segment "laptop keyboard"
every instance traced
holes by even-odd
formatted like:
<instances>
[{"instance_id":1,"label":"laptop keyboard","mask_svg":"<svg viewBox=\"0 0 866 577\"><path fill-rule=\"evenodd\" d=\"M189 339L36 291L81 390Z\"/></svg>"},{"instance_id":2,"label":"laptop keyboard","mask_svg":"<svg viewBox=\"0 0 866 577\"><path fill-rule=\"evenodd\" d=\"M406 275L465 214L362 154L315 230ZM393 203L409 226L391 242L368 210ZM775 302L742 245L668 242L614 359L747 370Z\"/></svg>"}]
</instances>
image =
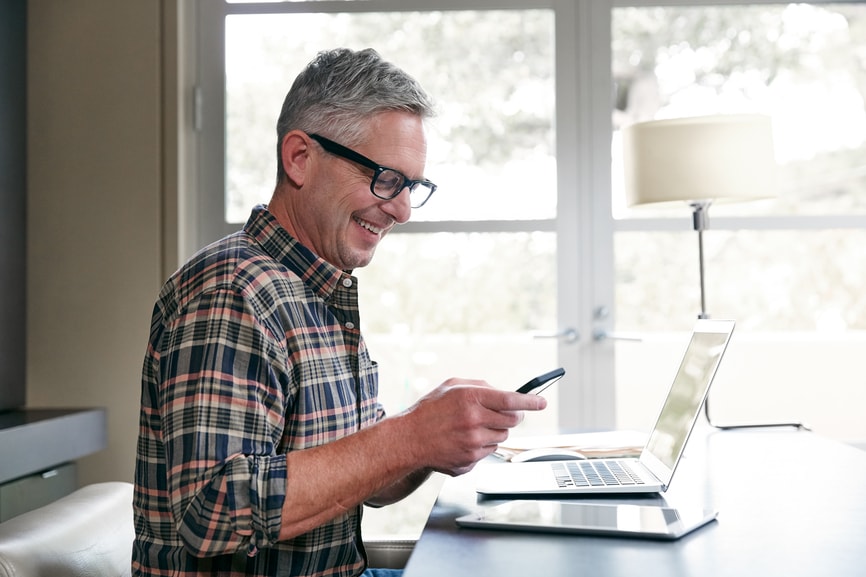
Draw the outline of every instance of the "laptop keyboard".
<instances>
[{"instance_id":1,"label":"laptop keyboard","mask_svg":"<svg viewBox=\"0 0 866 577\"><path fill-rule=\"evenodd\" d=\"M619 485L618 486L645 484L642 479L638 476L626 462L595 460L578 460L580 461L557 462L551 464L559 488L578 487L603 486Z\"/></svg>"}]
</instances>

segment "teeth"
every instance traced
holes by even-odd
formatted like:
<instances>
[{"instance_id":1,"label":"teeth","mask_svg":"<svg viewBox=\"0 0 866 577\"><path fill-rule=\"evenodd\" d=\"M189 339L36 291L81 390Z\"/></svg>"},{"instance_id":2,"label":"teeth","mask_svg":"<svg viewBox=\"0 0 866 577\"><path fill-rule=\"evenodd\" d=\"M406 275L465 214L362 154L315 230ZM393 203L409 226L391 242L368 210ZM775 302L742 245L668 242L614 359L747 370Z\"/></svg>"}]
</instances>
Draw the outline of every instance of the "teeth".
<instances>
[{"instance_id":1,"label":"teeth","mask_svg":"<svg viewBox=\"0 0 866 577\"><path fill-rule=\"evenodd\" d=\"M375 234L382 234L383 229L376 227L369 223L356 218L356 222L362 227L371 232Z\"/></svg>"}]
</instances>

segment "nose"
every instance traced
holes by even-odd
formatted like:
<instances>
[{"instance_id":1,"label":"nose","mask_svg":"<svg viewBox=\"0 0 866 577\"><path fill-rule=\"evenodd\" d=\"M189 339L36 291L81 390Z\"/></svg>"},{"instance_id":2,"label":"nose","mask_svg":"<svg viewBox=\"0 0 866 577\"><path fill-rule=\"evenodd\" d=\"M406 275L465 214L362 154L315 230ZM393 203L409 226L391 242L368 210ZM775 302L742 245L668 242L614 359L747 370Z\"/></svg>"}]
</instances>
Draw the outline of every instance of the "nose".
<instances>
[{"instance_id":1,"label":"nose","mask_svg":"<svg viewBox=\"0 0 866 577\"><path fill-rule=\"evenodd\" d=\"M383 203L383 210L393 218L398 224L402 224L408 221L411 215L411 205L410 192L406 186L396 196Z\"/></svg>"}]
</instances>

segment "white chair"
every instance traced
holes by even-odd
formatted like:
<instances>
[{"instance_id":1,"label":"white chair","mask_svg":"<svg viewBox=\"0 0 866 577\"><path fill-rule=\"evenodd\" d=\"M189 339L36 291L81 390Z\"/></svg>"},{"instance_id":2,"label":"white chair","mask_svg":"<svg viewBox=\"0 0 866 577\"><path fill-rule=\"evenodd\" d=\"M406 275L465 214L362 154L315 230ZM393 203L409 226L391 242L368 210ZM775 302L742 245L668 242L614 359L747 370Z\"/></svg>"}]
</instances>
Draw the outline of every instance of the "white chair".
<instances>
[{"instance_id":1,"label":"white chair","mask_svg":"<svg viewBox=\"0 0 866 577\"><path fill-rule=\"evenodd\" d=\"M132 501L134 485L124 482L106 482L88 485L52 503L0 523L0 577L128 577L131 573L131 556L134 533ZM373 540L366 545L371 566L382 568L403 568L415 544L414 540Z\"/></svg>"},{"instance_id":2,"label":"white chair","mask_svg":"<svg viewBox=\"0 0 866 577\"><path fill-rule=\"evenodd\" d=\"M0 524L0 577L128 577L131 573L131 557L134 534L132 501L134 485L123 482L106 482L85 486L58 500L32 511L20 515Z\"/></svg>"}]
</instances>

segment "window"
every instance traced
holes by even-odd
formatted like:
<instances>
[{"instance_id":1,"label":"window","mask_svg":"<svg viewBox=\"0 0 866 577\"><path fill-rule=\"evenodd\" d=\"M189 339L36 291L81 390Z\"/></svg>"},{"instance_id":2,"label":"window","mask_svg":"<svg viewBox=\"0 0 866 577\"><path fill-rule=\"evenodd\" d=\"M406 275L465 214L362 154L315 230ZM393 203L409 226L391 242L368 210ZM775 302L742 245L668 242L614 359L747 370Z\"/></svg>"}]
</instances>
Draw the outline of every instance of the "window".
<instances>
[{"instance_id":1,"label":"window","mask_svg":"<svg viewBox=\"0 0 866 577\"><path fill-rule=\"evenodd\" d=\"M780 179L779 196L774 200L713 206L705 242L708 311L714 316L738 319L738 331L711 396L716 421L757 423L803 419L822 433L844 439L863 438L864 432L850 401L865 398L854 364L866 330L866 271L858 264L866 236L866 110L864 103L866 80L866 3L830 4L769 4L718 6L634 6L612 10L612 74L619 87L612 143L614 181L621 172L618 128L630 122L707 114L759 113L771 116ZM623 342L617 345L618 420L642 427L651 425L630 398L655 396L665 385L665 372L646 373L649 356L676 357L662 333L671 329L687 330L699 309L697 243L688 206L625 208L621 187L614 187L612 206L615 223L616 299L617 331L654 335L641 346Z\"/></svg>"},{"instance_id":2,"label":"window","mask_svg":"<svg viewBox=\"0 0 866 577\"><path fill-rule=\"evenodd\" d=\"M564 120L556 118L556 10L531 1L508 8L488 8L485 0L446 10L417 10L408 2L379 3L373 13L364 2L341 3L334 12L319 12L321 4L311 2L257 6L201 4L203 19L222 33L201 35L203 59L224 52L224 61L205 66L212 71L224 66L224 85L201 80L203 114L215 125L203 127L202 139L225 166L207 170L202 205L216 206L202 211L200 245L240 227L254 204L267 202L274 186L275 120L292 79L319 50L336 46L371 47L418 78L438 103L438 115L428 124L429 155L426 173L439 187L433 198L381 244L371 265L355 272L360 281L362 324L367 343L380 368L380 398L392 414L401 411L448 377L483 378L501 387L516 388L534 375L558 366L557 339L534 339L536 333L555 334L557 325L558 225L559 181L574 168L558 169L556 137ZM405 533L407 514L419 531L436 491L401 505L401 515L373 510L365 517L369 532ZM546 395L551 405L547 414L526 419L522 431L554 431L559 397L553 388ZM224 98L224 119L214 113ZM210 191L225 191L219 199Z\"/></svg>"},{"instance_id":3,"label":"window","mask_svg":"<svg viewBox=\"0 0 866 577\"><path fill-rule=\"evenodd\" d=\"M362 290L365 336L381 367L382 398L392 410L401 410L465 363L466 376L479 376L478 369L463 359L471 342L471 357L494 358L504 353L516 359L531 330L555 323L555 240L534 221L552 220L556 213L556 159L554 151L553 14L548 10L455 10L444 12L362 12L266 14L228 14L225 19L226 71L226 185L225 221L237 227L246 220L251 206L267 202L274 183L274 120L293 76L324 46L374 47L385 57L415 75L436 98L439 112L430 125L430 157L427 170L439 187L431 202L413 212L413 221L428 223L424 233L398 230L380 248L371 266L356 271ZM522 221L515 230L490 232L478 229L477 221ZM555 364L549 343L532 343L538 354L551 358L540 366ZM463 298L467 285L484 294L483 300ZM532 185L532 202L526 202L526 181ZM507 267L501 267L501 254L512 255Z\"/></svg>"},{"instance_id":4,"label":"window","mask_svg":"<svg viewBox=\"0 0 866 577\"><path fill-rule=\"evenodd\" d=\"M858 354L866 343L866 274L860 255L866 239L866 51L866 3L720 2L714 5L683 0L661 6L645 0L405 0L310 2L200 2L192 22L198 27L196 101L198 167L195 197L185 221L193 248L237 229L255 203L268 201L274 182L275 118L291 79L319 48L372 46L418 78L440 103L440 116L431 124L428 174L440 187L433 199L382 244L372 264L359 272L365 337L381 367L382 399L394 413L449 376L481 377L511 387L558 364L567 367L567 377L546 393L554 408L528 421L521 434L564 428L650 428L698 312L697 244L687 206L627 209L622 199L619 129L630 122L655 118L736 112L761 112L772 116L778 161L784 174L781 196L771 201L712 206L706 241L708 310L713 317L735 317L739 324L711 395L714 418L726 422L806 421L820 433L844 440L866 439L859 408L866 405ZM373 532L419 532L435 488L400 506L398 515L372 515Z\"/></svg>"}]
</instances>

